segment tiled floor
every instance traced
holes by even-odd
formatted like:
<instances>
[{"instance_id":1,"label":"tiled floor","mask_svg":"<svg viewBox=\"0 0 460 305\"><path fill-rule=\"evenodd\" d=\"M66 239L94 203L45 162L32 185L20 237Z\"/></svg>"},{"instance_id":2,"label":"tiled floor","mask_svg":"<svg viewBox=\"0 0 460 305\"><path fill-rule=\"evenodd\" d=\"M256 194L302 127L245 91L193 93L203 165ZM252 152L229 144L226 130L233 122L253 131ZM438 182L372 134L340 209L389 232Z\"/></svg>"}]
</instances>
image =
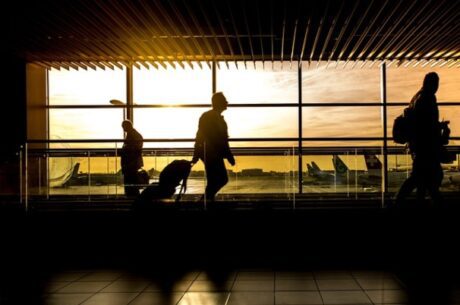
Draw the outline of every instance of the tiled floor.
<instances>
[{"instance_id":1,"label":"tiled floor","mask_svg":"<svg viewBox=\"0 0 460 305\"><path fill-rule=\"evenodd\" d=\"M230 273L218 281L204 272L198 271L188 273L173 282L165 284L162 280L157 280L153 277L148 278L120 272L108 271L75 271L63 272L52 277L46 286L45 292L43 296L44 304L50 305L164 305L176 304L182 305L291 305L348 304L352 305L363 304L408 304L408 296L403 286L393 274L382 272L345 271L309 272L288 272L260 270L242 270Z\"/></svg>"}]
</instances>

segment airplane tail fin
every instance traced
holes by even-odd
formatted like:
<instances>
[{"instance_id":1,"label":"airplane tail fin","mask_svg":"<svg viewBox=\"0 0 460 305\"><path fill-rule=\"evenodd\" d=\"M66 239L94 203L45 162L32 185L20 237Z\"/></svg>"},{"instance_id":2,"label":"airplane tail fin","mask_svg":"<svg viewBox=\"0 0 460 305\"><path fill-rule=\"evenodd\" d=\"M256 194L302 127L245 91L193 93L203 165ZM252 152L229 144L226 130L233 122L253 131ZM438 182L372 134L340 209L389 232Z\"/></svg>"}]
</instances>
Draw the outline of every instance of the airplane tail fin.
<instances>
[{"instance_id":1,"label":"airplane tail fin","mask_svg":"<svg viewBox=\"0 0 460 305\"><path fill-rule=\"evenodd\" d=\"M335 171L339 174L344 174L349 170L345 163L342 160L338 155L333 155L333 156L332 160Z\"/></svg>"},{"instance_id":2,"label":"airplane tail fin","mask_svg":"<svg viewBox=\"0 0 460 305\"><path fill-rule=\"evenodd\" d=\"M375 170L381 170L382 168L382 164L375 154L366 154L364 155L366 166L368 171Z\"/></svg>"},{"instance_id":3,"label":"airplane tail fin","mask_svg":"<svg viewBox=\"0 0 460 305\"><path fill-rule=\"evenodd\" d=\"M317 164L313 161L311 163L312 168L316 171L321 171L321 170Z\"/></svg>"},{"instance_id":4,"label":"airplane tail fin","mask_svg":"<svg viewBox=\"0 0 460 305\"><path fill-rule=\"evenodd\" d=\"M78 161L74 166L71 176L72 177L77 177L80 164Z\"/></svg>"},{"instance_id":5,"label":"airplane tail fin","mask_svg":"<svg viewBox=\"0 0 460 305\"><path fill-rule=\"evenodd\" d=\"M313 167L308 163L306 164L307 166L307 171L310 176L314 174L314 172L315 172Z\"/></svg>"}]
</instances>

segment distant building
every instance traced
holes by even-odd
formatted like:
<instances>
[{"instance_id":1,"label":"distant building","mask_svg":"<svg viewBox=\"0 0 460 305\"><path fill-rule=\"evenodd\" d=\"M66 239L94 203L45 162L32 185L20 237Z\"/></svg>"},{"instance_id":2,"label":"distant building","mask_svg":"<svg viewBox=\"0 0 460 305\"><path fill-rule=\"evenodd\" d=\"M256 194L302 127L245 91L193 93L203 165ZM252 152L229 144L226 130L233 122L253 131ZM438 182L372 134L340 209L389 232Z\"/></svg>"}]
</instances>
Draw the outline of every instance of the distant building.
<instances>
[{"instance_id":1,"label":"distant building","mask_svg":"<svg viewBox=\"0 0 460 305\"><path fill-rule=\"evenodd\" d=\"M244 169L241 171L241 175L244 176L263 176L264 174L263 170L261 169L255 168L253 169Z\"/></svg>"}]
</instances>

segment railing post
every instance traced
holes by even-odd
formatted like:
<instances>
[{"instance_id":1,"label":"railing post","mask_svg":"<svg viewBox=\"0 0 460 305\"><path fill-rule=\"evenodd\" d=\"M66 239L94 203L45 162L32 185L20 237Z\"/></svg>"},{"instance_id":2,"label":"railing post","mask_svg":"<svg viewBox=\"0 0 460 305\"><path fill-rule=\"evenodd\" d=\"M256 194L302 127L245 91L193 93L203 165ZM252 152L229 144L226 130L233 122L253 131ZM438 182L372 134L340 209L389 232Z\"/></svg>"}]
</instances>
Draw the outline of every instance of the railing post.
<instances>
[{"instance_id":1,"label":"railing post","mask_svg":"<svg viewBox=\"0 0 460 305\"><path fill-rule=\"evenodd\" d=\"M19 198L20 203L22 206L23 200L23 147L21 144L19 152L19 195L20 193Z\"/></svg>"},{"instance_id":2,"label":"railing post","mask_svg":"<svg viewBox=\"0 0 460 305\"><path fill-rule=\"evenodd\" d=\"M302 131L302 66L301 61L299 61L298 66L298 180L299 194L303 194L303 189L302 182L303 184L302 161L302 140L303 136Z\"/></svg>"},{"instance_id":3,"label":"railing post","mask_svg":"<svg viewBox=\"0 0 460 305\"><path fill-rule=\"evenodd\" d=\"M124 119L127 119L134 123L133 118L133 103L134 105L133 98L133 66L131 62L129 66L129 67L126 68L126 85L127 83L126 90L126 95L127 93L126 99L127 105L126 103L127 117L124 117Z\"/></svg>"},{"instance_id":4,"label":"railing post","mask_svg":"<svg viewBox=\"0 0 460 305\"><path fill-rule=\"evenodd\" d=\"M24 172L25 178L25 186L24 184L25 191L24 189L25 195L25 211L28 212L28 145L26 141L24 148L25 146L25 151L24 155L25 161L25 174Z\"/></svg>"},{"instance_id":5,"label":"railing post","mask_svg":"<svg viewBox=\"0 0 460 305\"><path fill-rule=\"evenodd\" d=\"M88 158L88 190L88 201L91 201L91 160L90 162L91 157L91 153L88 149L88 154L87 152Z\"/></svg>"},{"instance_id":6,"label":"railing post","mask_svg":"<svg viewBox=\"0 0 460 305\"><path fill-rule=\"evenodd\" d=\"M212 64L212 93L214 94L217 90L217 84L216 75L217 71L216 70L217 66L216 65L216 61L213 61Z\"/></svg>"},{"instance_id":7,"label":"railing post","mask_svg":"<svg viewBox=\"0 0 460 305\"><path fill-rule=\"evenodd\" d=\"M382 109L381 116L383 131L383 149L382 153L383 157L382 176L383 177L382 182L382 208L385 202L385 198L388 193L388 143L387 126L387 92L386 69L386 64L384 60L381 65L381 97Z\"/></svg>"}]
</instances>

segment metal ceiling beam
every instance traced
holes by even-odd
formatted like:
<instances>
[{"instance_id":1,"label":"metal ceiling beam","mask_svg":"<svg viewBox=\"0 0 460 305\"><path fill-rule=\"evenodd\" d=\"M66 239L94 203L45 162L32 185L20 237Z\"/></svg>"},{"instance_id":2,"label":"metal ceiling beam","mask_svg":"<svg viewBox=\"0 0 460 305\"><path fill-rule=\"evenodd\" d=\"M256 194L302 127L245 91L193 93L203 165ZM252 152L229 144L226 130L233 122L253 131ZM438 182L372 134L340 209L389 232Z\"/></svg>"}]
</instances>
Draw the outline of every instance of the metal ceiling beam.
<instances>
[{"instance_id":1,"label":"metal ceiling beam","mask_svg":"<svg viewBox=\"0 0 460 305\"><path fill-rule=\"evenodd\" d=\"M204 52L204 51L200 45L197 41L195 37L195 35L191 30L189 25L185 19L180 11L174 3L173 1L168 1L170 2L167 2L174 12L179 21L189 37L188 40L191 40L193 45L198 52L201 57L201 60L199 60L195 53L195 58L198 61L196 61L200 68L202 68L202 66L201 61L205 61L209 68L211 70L211 66L209 62L208 57ZM187 45L192 54L194 54L194 50L189 45L185 43L186 41L184 37L183 39L185 44Z\"/></svg>"},{"instance_id":2,"label":"metal ceiling beam","mask_svg":"<svg viewBox=\"0 0 460 305\"><path fill-rule=\"evenodd\" d=\"M282 26L282 31L281 48L281 64L283 64L284 56L284 44L285 40L286 22L286 5L284 5L284 10Z\"/></svg>"},{"instance_id":3,"label":"metal ceiling beam","mask_svg":"<svg viewBox=\"0 0 460 305\"><path fill-rule=\"evenodd\" d=\"M265 62L264 48L262 36L263 35L261 23L259 10L257 8L256 10L256 15L258 30L259 34L260 50L261 50L262 62L263 66L264 66Z\"/></svg>"},{"instance_id":4,"label":"metal ceiling beam","mask_svg":"<svg viewBox=\"0 0 460 305\"><path fill-rule=\"evenodd\" d=\"M190 7L187 0L183 0L182 2L187 10L187 14L191 17L193 23L199 34L204 42L205 46L213 61L216 62L216 56L214 51L209 42L207 37L205 37L205 34L195 14L191 8ZM215 39L215 32L211 33L214 39ZM210 69L211 69L211 65L207 62Z\"/></svg>"},{"instance_id":5,"label":"metal ceiling beam","mask_svg":"<svg viewBox=\"0 0 460 305\"><path fill-rule=\"evenodd\" d=\"M407 33L408 29L409 30L407 26L403 26L399 28L399 29L391 39L382 49L377 57L378 59L382 59L386 58L391 57L393 53L392 50L392 46L397 43L404 44L404 40L408 39L413 31L418 29L423 23L423 22L416 27L412 29L412 32ZM424 5L418 8L417 12L411 12L411 16L409 20L405 20L406 24L415 24L418 17L428 8L432 1L426 1ZM399 38L405 33L405 37L401 41Z\"/></svg>"},{"instance_id":6,"label":"metal ceiling beam","mask_svg":"<svg viewBox=\"0 0 460 305\"><path fill-rule=\"evenodd\" d=\"M197 0L201 12L204 17L208 30L210 31L214 41L219 50L220 56L224 57L224 53L225 53L221 44L217 36L213 26L212 26L208 16L205 10L201 1L202 0ZM215 61L218 67L219 67L218 60L220 59L216 57L215 53L212 49L212 47L209 47L212 53L215 57ZM184 0L183 2L189 11L191 10L188 5L188 1ZM226 59L225 62L228 69L228 62ZM204 29L203 31L200 26L199 28L204 34ZM195 23L196 21L199 25L199 22L194 20ZM209 43L206 39L205 41L209 44ZM195 17L194 14L191 16Z\"/></svg>"},{"instance_id":7,"label":"metal ceiling beam","mask_svg":"<svg viewBox=\"0 0 460 305\"><path fill-rule=\"evenodd\" d=\"M164 62L167 62L170 66L174 68L175 64L168 58L167 54L169 53L171 57L174 57L172 53L170 48L158 37L154 43L152 38L158 36L158 34L152 31L152 25L148 22L147 17L143 15L141 11L134 5L133 6L131 1L124 1L136 15L139 21L141 22L145 29L143 33L149 37L148 41L152 44L152 48L156 49L157 54L151 54L154 60L156 60L164 69L168 69ZM165 59L162 59L158 56L164 56ZM154 67L158 65L155 63ZM174 58L177 60L177 57Z\"/></svg>"},{"instance_id":8,"label":"metal ceiling beam","mask_svg":"<svg viewBox=\"0 0 460 305\"><path fill-rule=\"evenodd\" d=\"M454 6L447 8L445 12L441 16L431 23L430 27L426 30L427 34L423 36L421 35L411 44L409 44L406 51L401 56L406 60L410 60L418 56L416 55L423 52L423 49L429 45L434 45L440 43L444 38L440 35L450 35L450 33L454 33L457 31L456 26L452 26L451 22L455 20L460 16L458 10L455 10L455 6L459 3L455 1ZM427 36L432 37L436 37L433 39L426 39ZM408 52L410 52L410 56L404 57ZM452 15L448 16L448 13L453 13ZM437 29L432 28L438 26ZM432 29L434 30L428 34ZM441 25L438 24L441 23Z\"/></svg>"},{"instance_id":9,"label":"metal ceiling beam","mask_svg":"<svg viewBox=\"0 0 460 305\"><path fill-rule=\"evenodd\" d=\"M367 6L367 7L365 11L361 16L359 19L358 23L353 29L341 51L339 54L337 61L339 62L345 54L352 40L354 39L357 32L360 27L367 16L374 2L373 0L368 5L366 2ZM343 67L345 67L349 60L351 59L349 55L348 55L345 63Z\"/></svg>"},{"instance_id":10,"label":"metal ceiling beam","mask_svg":"<svg viewBox=\"0 0 460 305\"><path fill-rule=\"evenodd\" d=\"M321 19L320 20L317 32L315 38L310 55L309 62L309 66L311 63L311 61L314 57L315 50L318 43L322 28L324 25L326 17L327 18L329 6L330 4L330 0L327 0L327 2L325 12ZM317 66L318 68L318 64L319 64L318 62Z\"/></svg>"},{"instance_id":11,"label":"metal ceiling beam","mask_svg":"<svg viewBox=\"0 0 460 305\"><path fill-rule=\"evenodd\" d=\"M387 29L384 35L378 42L371 53L370 55L369 53L368 59L372 59L374 62L380 56L376 53L378 53L380 48L381 48L393 32L394 31L398 28L399 24L403 21L405 17L412 9L417 2L418 1L412 1L409 7L403 10L403 11L399 16L396 21L391 25L389 29Z\"/></svg>"},{"instance_id":12,"label":"metal ceiling beam","mask_svg":"<svg viewBox=\"0 0 460 305\"><path fill-rule=\"evenodd\" d=\"M130 29L130 25L136 25L136 22L140 21L142 24L142 19L140 14L135 12L129 4L129 0L124 2L128 4L128 8L132 11L131 12L135 14L137 18L132 17L125 8L121 6L121 2L115 2L112 4L113 8L117 11L120 16L122 16L122 20L127 20L128 24L127 25L119 21L119 23L123 28L126 32L130 33L131 37L137 38L138 45L148 52L141 54L134 60L137 61L143 58L141 57L150 55L151 56L158 57L158 52L153 46L143 41L142 37L148 38L149 34L142 30L142 27L136 26L132 26L133 29ZM148 69L150 67L147 65L143 65ZM145 27L148 29L149 27Z\"/></svg>"},{"instance_id":13,"label":"metal ceiling beam","mask_svg":"<svg viewBox=\"0 0 460 305\"><path fill-rule=\"evenodd\" d=\"M242 9L243 17L248 37L249 44L251 57L253 62L254 68L256 67L255 59L254 55L254 51L252 41L252 36L248 21L245 5L245 3L240 1L240 2L242 5Z\"/></svg>"},{"instance_id":14,"label":"metal ceiling beam","mask_svg":"<svg viewBox=\"0 0 460 305\"><path fill-rule=\"evenodd\" d=\"M233 30L237 39L238 44L240 51L240 53L243 57L244 59L245 55L243 54L245 54L240 38L236 24L235 19L234 19L230 3L228 0L225 0L226 5L229 13L230 14L230 18L233 28ZM246 68L246 60L244 60L244 64Z\"/></svg>"},{"instance_id":15,"label":"metal ceiling beam","mask_svg":"<svg viewBox=\"0 0 460 305\"><path fill-rule=\"evenodd\" d=\"M292 62L294 57L295 46L297 33L298 22L298 19L296 19L295 22L293 34L292 43L290 58L290 63L292 66Z\"/></svg>"},{"instance_id":16,"label":"metal ceiling beam","mask_svg":"<svg viewBox=\"0 0 460 305\"><path fill-rule=\"evenodd\" d=\"M215 1L211 1L213 7L219 23L222 33L223 34L228 47L231 55L231 57L235 57L235 53L234 51L228 35L224 25L223 24L223 20L221 15L216 5ZM236 59L235 61L235 65L237 65ZM229 68L228 63L227 64L227 68Z\"/></svg>"},{"instance_id":17,"label":"metal ceiling beam","mask_svg":"<svg viewBox=\"0 0 460 305\"><path fill-rule=\"evenodd\" d=\"M359 49L361 45L368 36L370 31L374 26L374 25L379 18L388 3L389 0L386 0L384 4L382 5L381 6L377 14L370 19L372 19L371 23L367 25L364 31L360 36L353 49L350 53L348 57L349 58L348 60L352 58ZM354 61L352 68L354 68L357 62L361 60L361 53Z\"/></svg>"},{"instance_id":18,"label":"metal ceiling beam","mask_svg":"<svg viewBox=\"0 0 460 305\"><path fill-rule=\"evenodd\" d=\"M368 41L358 56L358 60L364 59L363 60L369 59L370 55L372 55L374 51L370 49L377 37L380 37L380 32L387 27L387 25L395 14L397 13L400 6L403 2L404 1L394 1L391 3L396 3L396 4L390 14L387 14L386 17L385 21L380 26L377 30Z\"/></svg>"},{"instance_id":19,"label":"metal ceiling beam","mask_svg":"<svg viewBox=\"0 0 460 305\"><path fill-rule=\"evenodd\" d=\"M440 13L436 9L432 9L428 16L424 16L422 21L407 34L406 34L404 38L399 41L397 45L393 47L392 52L391 50L392 56L396 54L395 58L399 59L403 57L403 56L410 48L410 44L420 36L419 30L423 26L429 21L432 25L427 27L429 28L425 28L423 32L428 32L433 24L430 18L432 15ZM439 6L437 8L439 9L443 6ZM401 50L406 49L406 52Z\"/></svg>"},{"instance_id":20,"label":"metal ceiling beam","mask_svg":"<svg viewBox=\"0 0 460 305\"><path fill-rule=\"evenodd\" d=\"M360 1L358 0L357 0L351 12L347 17L343 24L342 25L341 30L334 46L327 61L326 67L328 67L330 62L331 61L332 61L340 43L346 31L351 23L351 20L359 5ZM334 60L336 61L336 67L338 63L338 60Z\"/></svg>"},{"instance_id":21,"label":"metal ceiling beam","mask_svg":"<svg viewBox=\"0 0 460 305\"><path fill-rule=\"evenodd\" d=\"M311 17L308 17L308 19L307 23L303 40L302 47L300 55L300 62L304 60L304 56L306 45L308 39L308 35L310 30L311 21Z\"/></svg>"},{"instance_id":22,"label":"metal ceiling beam","mask_svg":"<svg viewBox=\"0 0 460 305\"><path fill-rule=\"evenodd\" d=\"M318 63L317 66L318 66L324 55L330 40L333 34L334 30L343 8L345 2L343 1L342 1L336 16L334 18L330 27L324 43L320 54L318 59Z\"/></svg>"}]
</instances>

